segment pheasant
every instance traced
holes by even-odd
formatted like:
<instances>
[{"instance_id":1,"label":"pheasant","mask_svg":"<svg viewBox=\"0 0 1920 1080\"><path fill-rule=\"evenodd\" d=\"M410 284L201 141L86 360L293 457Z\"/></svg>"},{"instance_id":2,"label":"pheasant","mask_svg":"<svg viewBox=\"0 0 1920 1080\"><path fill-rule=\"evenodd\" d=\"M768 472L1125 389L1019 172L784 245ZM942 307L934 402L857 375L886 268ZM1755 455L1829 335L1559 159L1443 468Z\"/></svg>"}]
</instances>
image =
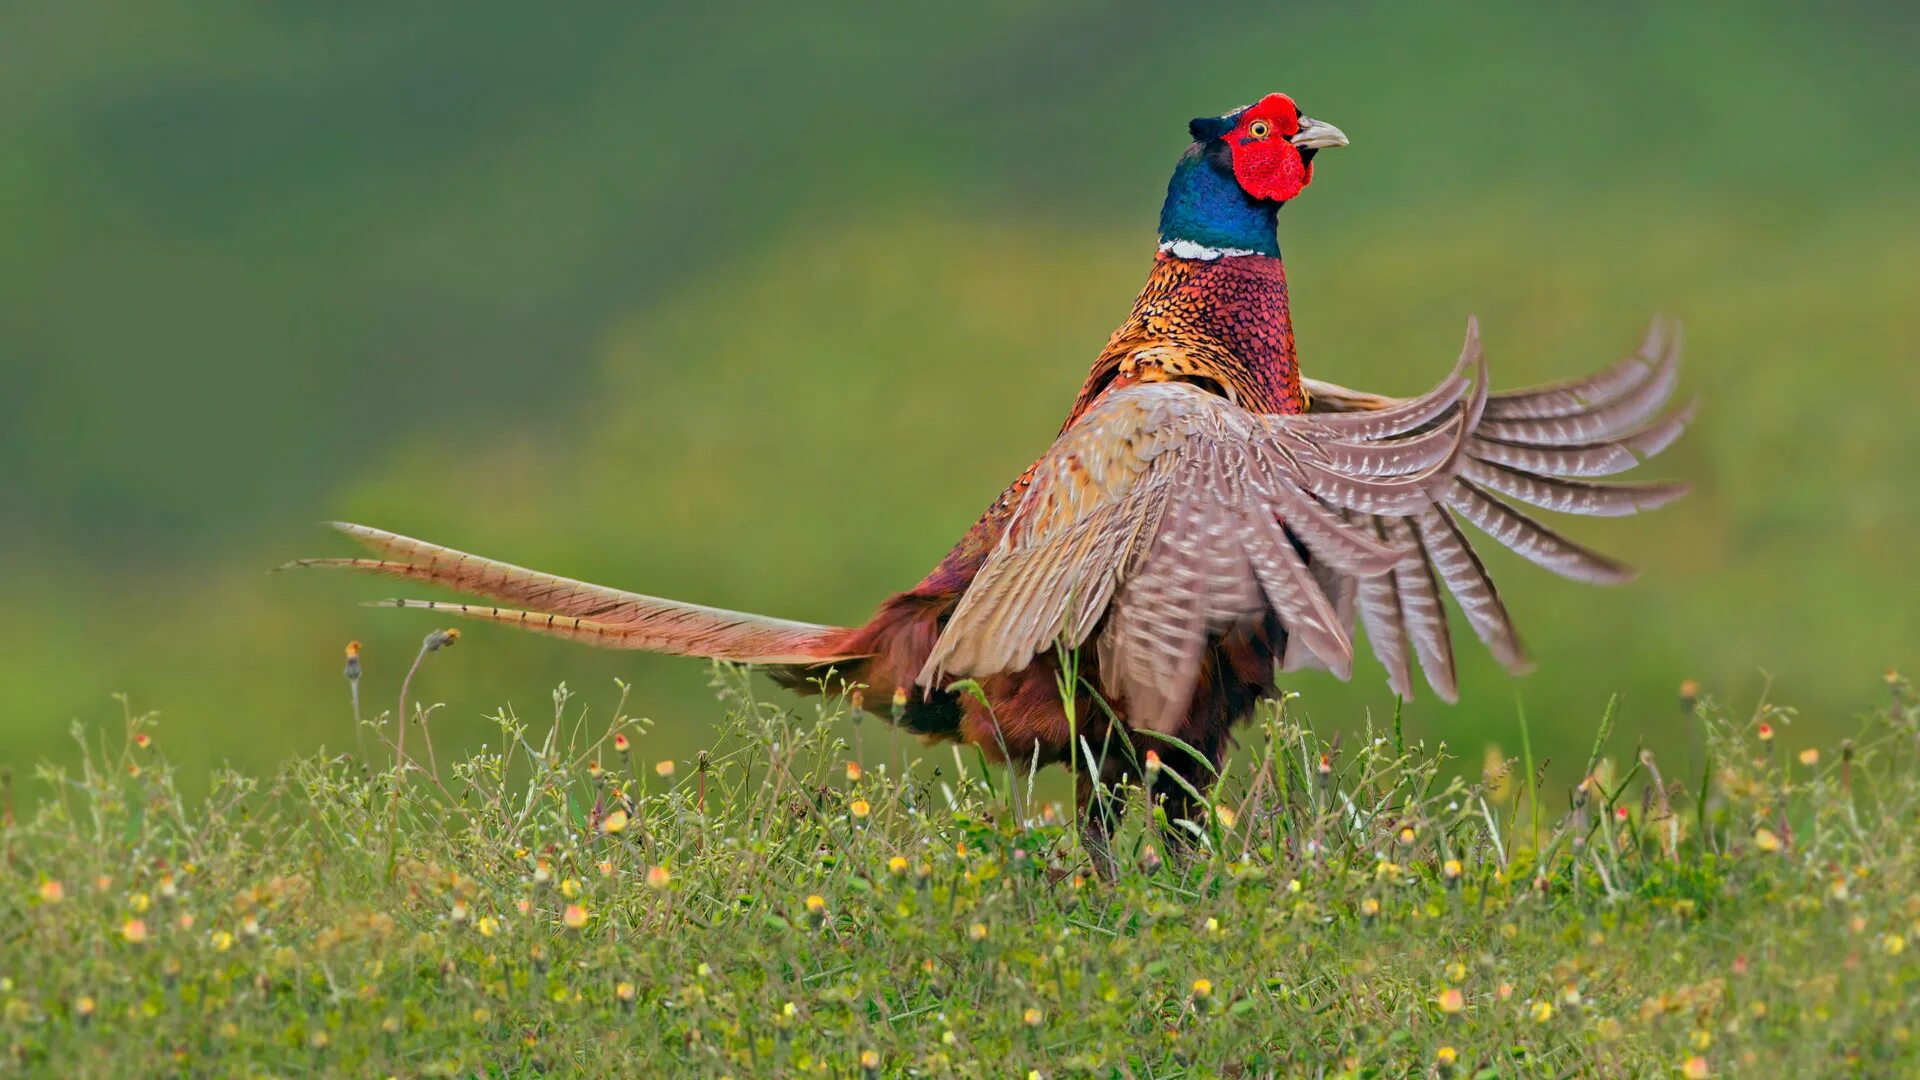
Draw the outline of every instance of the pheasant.
<instances>
[{"instance_id":1,"label":"pheasant","mask_svg":"<svg viewBox=\"0 0 1920 1080\"><path fill-rule=\"evenodd\" d=\"M1276 93L1219 117L1196 118L1167 189L1153 266L1129 316L1099 353L1053 445L1009 486L919 585L888 597L862 627L824 626L662 599L553 576L360 525L338 524L374 557L301 560L289 565L350 567L487 598L487 605L396 598L385 604L469 616L599 645L752 663L795 690L856 687L867 709L926 739L966 741L994 760L1049 765L1080 756L1076 794L1086 846L1102 875L1114 872L1108 842L1119 806L1100 791L1131 778L1164 800L1170 824L1205 813L1199 799L1229 749L1232 729L1286 672L1315 666L1350 679L1355 625L1362 627L1395 695L1412 698L1415 663L1440 699L1457 701L1454 653L1442 589L1451 593L1472 632L1515 674L1530 665L1508 610L1461 524L1466 522L1534 563L1576 581L1625 582L1632 570L1561 535L1514 504L1587 515L1623 515L1660 506L1685 493L1682 483L1604 481L1668 447L1690 419L1690 406L1662 414L1676 382L1679 336L1656 322L1638 351L1586 379L1492 395L1474 321L1454 369L1430 391L1410 399L1361 392L1300 375L1276 230L1278 211L1312 183L1316 154L1349 142L1336 126L1302 115L1291 97Z\"/></svg>"}]
</instances>

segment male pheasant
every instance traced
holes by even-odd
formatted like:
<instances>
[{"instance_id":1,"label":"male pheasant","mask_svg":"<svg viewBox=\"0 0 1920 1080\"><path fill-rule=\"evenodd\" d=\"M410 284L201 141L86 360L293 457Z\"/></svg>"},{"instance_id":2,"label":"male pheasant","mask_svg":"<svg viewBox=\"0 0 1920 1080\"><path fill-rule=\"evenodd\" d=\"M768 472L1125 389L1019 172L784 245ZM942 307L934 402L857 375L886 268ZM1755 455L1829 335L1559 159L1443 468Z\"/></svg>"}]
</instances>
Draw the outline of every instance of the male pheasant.
<instances>
[{"instance_id":1,"label":"male pheasant","mask_svg":"<svg viewBox=\"0 0 1920 1080\"><path fill-rule=\"evenodd\" d=\"M1460 524L1464 520L1535 563L1575 580L1614 584L1632 571L1546 527L1512 503L1577 514L1619 515L1659 506L1685 493L1683 484L1603 481L1669 446L1688 420L1687 408L1659 416L1675 384L1679 341L1656 324L1639 351L1587 379L1491 395L1473 321L1456 368L1428 394L1406 399L1363 393L1299 376L1275 215L1311 183L1316 152L1348 143L1337 127L1302 115L1290 97L1275 93L1221 117L1195 119L1161 211L1157 257L1130 315L1099 354L1053 446L1003 493L922 583L886 599L866 625L846 629L710 608L570 581L355 524L338 527L375 551L375 558L302 560L298 565L346 566L479 595L504 606L394 599L393 606L449 611L600 645L763 664L784 684L804 690L832 677L862 688L867 708L924 737L974 743L991 759L1048 764L1083 754L1079 802L1096 868L1112 872L1104 838L1114 823L1097 787L1131 775L1157 787L1173 820L1201 812L1192 797L1225 756L1232 726L1275 688L1278 673L1314 665L1350 677L1356 615L1398 696L1411 697L1414 660L1440 698L1456 700L1454 659L1441 588L1451 591L1472 630L1509 670L1528 664L1506 607ZM1071 720L1062 670L1075 672ZM1160 770L1142 769L1145 750L1159 750Z\"/></svg>"}]
</instances>

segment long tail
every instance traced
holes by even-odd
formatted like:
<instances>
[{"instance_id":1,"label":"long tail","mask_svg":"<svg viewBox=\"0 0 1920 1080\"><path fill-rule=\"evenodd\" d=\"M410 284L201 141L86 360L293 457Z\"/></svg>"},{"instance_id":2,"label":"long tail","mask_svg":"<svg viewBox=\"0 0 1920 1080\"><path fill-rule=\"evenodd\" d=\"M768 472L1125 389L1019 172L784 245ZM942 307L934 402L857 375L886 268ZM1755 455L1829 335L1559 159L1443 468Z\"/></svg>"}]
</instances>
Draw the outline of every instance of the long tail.
<instances>
[{"instance_id":1,"label":"long tail","mask_svg":"<svg viewBox=\"0 0 1920 1080\"><path fill-rule=\"evenodd\" d=\"M369 527L335 521L333 526L371 549L379 557L300 559L280 567L340 567L385 575L485 597L514 607L407 599L381 600L381 606L445 611L602 646L761 664L826 664L855 658L861 654L838 651L849 632L843 628L792 621L651 597L533 571Z\"/></svg>"}]
</instances>

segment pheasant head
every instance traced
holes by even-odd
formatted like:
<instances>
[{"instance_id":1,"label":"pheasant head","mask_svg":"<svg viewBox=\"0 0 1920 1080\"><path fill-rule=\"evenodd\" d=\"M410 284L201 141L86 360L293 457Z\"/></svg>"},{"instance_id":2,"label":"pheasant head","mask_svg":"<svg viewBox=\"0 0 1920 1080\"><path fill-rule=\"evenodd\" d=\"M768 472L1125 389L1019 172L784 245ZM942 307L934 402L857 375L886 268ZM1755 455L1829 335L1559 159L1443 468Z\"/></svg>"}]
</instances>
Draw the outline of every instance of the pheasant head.
<instances>
[{"instance_id":1,"label":"pheasant head","mask_svg":"<svg viewBox=\"0 0 1920 1080\"><path fill-rule=\"evenodd\" d=\"M1303 115L1291 97L1276 92L1222 116L1197 118L1188 123L1194 141L1176 167L1161 214L1160 235L1162 249L1184 257L1210 258L1225 254L1279 254L1274 232L1278 207L1299 195L1313 180L1313 159L1320 149L1347 145L1347 137L1335 126Z\"/></svg>"}]
</instances>

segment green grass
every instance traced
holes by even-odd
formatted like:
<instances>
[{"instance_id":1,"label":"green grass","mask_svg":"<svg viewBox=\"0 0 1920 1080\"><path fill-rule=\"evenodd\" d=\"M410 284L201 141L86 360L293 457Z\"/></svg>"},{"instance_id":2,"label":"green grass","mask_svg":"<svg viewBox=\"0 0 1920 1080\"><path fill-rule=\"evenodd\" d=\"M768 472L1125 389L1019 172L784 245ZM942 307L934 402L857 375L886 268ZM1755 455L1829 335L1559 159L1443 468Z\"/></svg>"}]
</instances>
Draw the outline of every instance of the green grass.
<instances>
[{"instance_id":1,"label":"green grass","mask_svg":"<svg viewBox=\"0 0 1920 1080\"><path fill-rule=\"evenodd\" d=\"M696 1075L1391 1076L1885 1074L1916 1067L1914 991L1920 988L1920 698L1895 675L1845 743L1796 744L1790 711L1768 704L1736 712L1704 699L1687 712L1693 759L1659 758L1618 742L1610 709L1570 804L1543 804L1521 764L1488 747L1478 781L1459 780L1441 748L1390 729L1326 742L1304 723L1298 697L1269 708L1248 730L1190 862L1169 856L1137 791L1117 848L1127 869L1112 885L1088 879L1072 826L1026 775L936 747L917 762L865 759L848 742L890 747L828 699L799 712L762 700L743 671L715 668L726 718L716 744L688 759L657 763L650 723L624 715L625 691L588 704L562 688L539 718L501 712L489 747L427 769L435 710L414 708L406 770L394 769L396 730L369 697L362 736L377 752L299 757L265 779L221 773L203 802L183 799L168 759L169 728L131 709L111 732L76 727L81 753L40 767L32 817L6 823L0 889L0 1046L11 1065L37 1074Z\"/></svg>"}]
</instances>

